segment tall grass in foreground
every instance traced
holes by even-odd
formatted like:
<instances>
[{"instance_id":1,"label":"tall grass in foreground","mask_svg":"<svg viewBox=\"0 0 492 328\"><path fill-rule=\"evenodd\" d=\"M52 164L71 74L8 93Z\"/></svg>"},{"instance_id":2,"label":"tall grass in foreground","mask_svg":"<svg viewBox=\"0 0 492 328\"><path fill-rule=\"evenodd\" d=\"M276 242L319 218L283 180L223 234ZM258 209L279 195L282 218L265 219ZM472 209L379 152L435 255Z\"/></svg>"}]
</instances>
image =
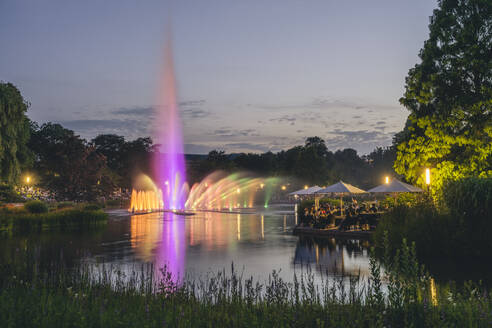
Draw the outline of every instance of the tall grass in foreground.
<instances>
[{"instance_id":1,"label":"tall grass in foreground","mask_svg":"<svg viewBox=\"0 0 492 328\"><path fill-rule=\"evenodd\" d=\"M232 267L229 274L223 270L211 275L194 279L187 278L177 283L174 277L164 268L161 275L153 275L154 268L150 266L139 267L126 274L114 268L82 266L74 270L69 270L59 265L45 265L38 263L32 255L24 253L18 256L25 256L21 266L3 264L0 268L0 322L5 327L228 327L489 327L492 323L492 300L488 293L469 283L462 289L435 290L431 280L424 274L415 257L415 250L404 242L395 256L386 253L386 269L384 274L375 257L370 258L371 275L369 279L350 278L347 285L343 277L316 283L313 274L309 271L293 278L292 282L284 281L275 270L265 282L256 281L251 277L245 277Z\"/></svg>"},{"instance_id":2,"label":"tall grass in foreground","mask_svg":"<svg viewBox=\"0 0 492 328\"><path fill-rule=\"evenodd\" d=\"M4 211L0 213L0 232L37 232L47 230L57 230L61 231L74 230L78 230L95 227L99 226L107 222L108 215L100 210L67 209L63 210L41 213L30 213L22 211L18 211L8 212Z\"/></svg>"}]
</instances>

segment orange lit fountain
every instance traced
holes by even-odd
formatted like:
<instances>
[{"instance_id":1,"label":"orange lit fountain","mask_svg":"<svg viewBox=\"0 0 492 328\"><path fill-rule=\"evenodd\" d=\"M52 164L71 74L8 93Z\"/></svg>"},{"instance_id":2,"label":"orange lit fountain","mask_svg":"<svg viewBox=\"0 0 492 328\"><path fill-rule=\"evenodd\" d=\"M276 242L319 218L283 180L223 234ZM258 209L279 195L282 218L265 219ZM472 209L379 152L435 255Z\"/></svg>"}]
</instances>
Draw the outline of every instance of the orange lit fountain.
<instances>
[{"instance_id":1,"label":"orange lit fountain","mask_svg":"<svg viewBox=\"0 0 492 328\"><path fill-rule=\"evenodd\" d=\"M277 178L262 178L249 176L245 173L236 173L227 175L223 172L219 171L209 175L199 183L194 184L190 190L186 192L185 210L209 210L220 211L224 210L229 211L240 208L250 208L259 203L267 207L273 186L277 184ZM163 191L157 187L149 177L145 175L141 175L137 179L136 185L132 192L129 211L133 213L146 213L166 210L163 201Z\"/></svg>"}]
</instances>

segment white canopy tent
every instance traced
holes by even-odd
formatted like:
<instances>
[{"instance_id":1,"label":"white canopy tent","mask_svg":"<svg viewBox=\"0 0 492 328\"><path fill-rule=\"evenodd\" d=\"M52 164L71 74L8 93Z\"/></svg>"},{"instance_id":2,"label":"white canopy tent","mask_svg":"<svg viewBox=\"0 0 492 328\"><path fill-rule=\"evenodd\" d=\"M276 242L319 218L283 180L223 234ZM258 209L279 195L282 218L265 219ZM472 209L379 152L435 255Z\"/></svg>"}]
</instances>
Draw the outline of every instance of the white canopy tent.
<instances>
[{"instance_id":1,"label":"white canopy tent","mask_svg":"<svg viewBox=\"0 0 492 328\"><path fill-rule=\"evenodd\" d=\"M343 212L343 194L353 194L366 193L366 191L342 181L339 181L339 182L322 189L316 192L316 194L320 194L337 193L341 194L340 197L340 209L342 214Z\"/></svg>"},{"instance_id":2,"label":"white canopy tent","mask_svg":"<svg viewBox=\"0 0 492 328\"><path fill-rule=\"evenodd\" d=\"M394 179L389 183L380 185L369 190L367 191L370 193L393 193L414 192L424 192L421 188L407 184L396 179Z\"/></svg>"},{"instance_id":3,"label":"white canopy tent","mask_svg":"<svg viewBox=\"0 0 492 328\"><path fill-rule=\"evenodd\" d=\"M302 189L289 193L289 195L294 196L312 195L313 194L322 189L322 188L318 186L315 186L304 189Z\"/></svg>"},{"instance_id":4,"label":"white canopy tent","mask_svg":"<svg viewBox=\"0 0 492 328\"><path fill-rule=\"evenodd\" d=\"M366 191L349 184L342 181L339 181L339 182L322 189L321 189L315 193L321 194L328 193L365 193Z\"/></svg>"}]
</instances>

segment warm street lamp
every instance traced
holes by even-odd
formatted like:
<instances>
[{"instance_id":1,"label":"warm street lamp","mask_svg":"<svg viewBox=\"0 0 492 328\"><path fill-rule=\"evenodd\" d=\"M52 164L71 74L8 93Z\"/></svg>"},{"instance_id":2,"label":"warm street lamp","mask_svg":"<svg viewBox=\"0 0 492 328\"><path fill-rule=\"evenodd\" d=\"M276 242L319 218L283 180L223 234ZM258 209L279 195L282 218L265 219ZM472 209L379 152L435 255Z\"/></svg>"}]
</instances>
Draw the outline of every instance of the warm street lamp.
<instances>
[{"instance_id":1,"label":"warm street lamp","mask_svg":"<svg viewBox=\"0 0 492 328\"><path fill-rule=\"evenodd\" d=\"M27 176L26 179L26 184L29 184L31 179L30 176Z\"/></svg>"},{"instance_id":2,"label":"warm street lamp","mask_svg":"<svg viewBox=\"0 0 492 328\"><path fill-rule=\"evenodd\" d=\"M389 184L389 178L387 175L385 178L385 183L388 184Z\"/></svg>"},{"instance_id":3,"label":"warm street lamp","mask_svg":"<svg viewBox=\"0 0 492 328\"><path fill-rule=\"evenodd\" d=\"M428 168L426 168L425 173L425 182L428 187L430 184L430 169Z\"/></svg>"},{"instance_id":4,"label":"warm street lamp","mask_svg":"<svg viewBox=\"0 0 492 328\"><path fill-rule=\"evenodd\" d=\"M306 185L305 184L304 189L308 189L308 186Z\"/></svg>"}]
</instances>

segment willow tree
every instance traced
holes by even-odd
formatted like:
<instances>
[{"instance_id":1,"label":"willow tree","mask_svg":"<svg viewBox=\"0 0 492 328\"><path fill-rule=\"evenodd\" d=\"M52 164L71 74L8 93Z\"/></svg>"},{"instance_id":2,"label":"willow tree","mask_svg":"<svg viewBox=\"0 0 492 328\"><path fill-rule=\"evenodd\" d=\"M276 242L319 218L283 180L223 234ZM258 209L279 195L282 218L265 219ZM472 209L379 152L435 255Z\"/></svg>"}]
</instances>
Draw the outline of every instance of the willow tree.
<instances>
[{"instance_id":1,"label":"willow tree","mask_svg":"<svg viewBox=\"0 0 492 328\"><path fill-rule=\"evenodd\" d=\"M410 112L405 129L394 138L397 148L397 158L394 165L396 172L403 175L412 182L424 185L424 167L431 167L433 189L439 191L444 181L469 176L492 176L492 0L440 0L430 19L429 36L419 54L421 61L410 70L406 79L405 93L400 101Z\"/></svg>"},{"instance_id":2,"label":"willow tree","mask_svg":"<svg viewBox=\"0 0 492 328\"><path fill-rule=\"evenodd\" d=\"M29 140L30 122L26 115L28 105L17 88L11 83L0 83L0 179L2 183L12 184L19 178L23 165L29 162L30 156L30 152L26 145L27 141Z\"/></svg>"}]
</instances>

